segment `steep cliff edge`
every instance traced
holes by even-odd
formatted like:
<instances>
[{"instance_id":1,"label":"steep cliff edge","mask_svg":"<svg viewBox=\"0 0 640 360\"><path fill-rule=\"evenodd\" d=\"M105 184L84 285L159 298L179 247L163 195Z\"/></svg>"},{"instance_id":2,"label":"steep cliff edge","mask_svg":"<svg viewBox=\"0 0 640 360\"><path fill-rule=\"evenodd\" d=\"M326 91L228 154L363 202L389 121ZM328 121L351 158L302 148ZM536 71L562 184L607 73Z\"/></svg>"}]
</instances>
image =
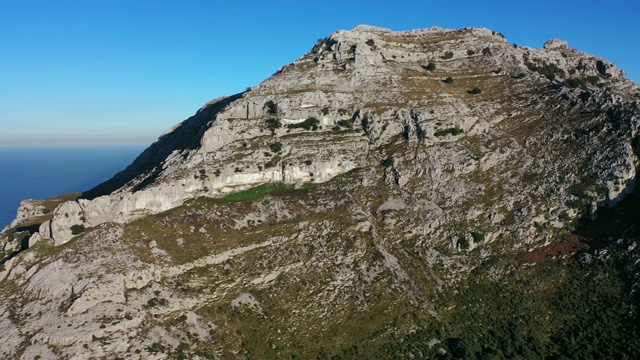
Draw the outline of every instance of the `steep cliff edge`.
<instances>
[{"instance_id":1,"label":"steep cliff edge","mask_svg":"<svg viewBox=\"0 0 640 360\"><path fill-rule=\"evenodd\" d=\"M5 263L0 275L6 296L0 305L2 337L11 347L4 356L42 354L145 358L151 354L160 358L188 354L211 358L300 355L313 358L324 349L300 338L300 329L314 336L356 339L333 344L347 354L355 343L381 350L404 343L420 329L437 328L458 313L447 303L474 274L480 270L488 285L518 282L513 257L546 248L587 219L597 219L599 207L616 206L635 190L637 165L640 88L610 62L570 48L566 42L551 39L541 50L509 44L501 34L485 29L429 29L399 32L362 25L350 31L339 31L320 41L306 54L247 92L211 101L190 118L165 133L124 171L76 199L59 198L52 209L27 201L18 213L22 215L1 233ZM448 333L425 333L422 343L435 352L455 354L460 329L443 327ZM552 291L571 276L565 271L554 281L541 267L539 287L531 285L525 291ZM560 329L542 314L530 328ZM360 336L350 331L369 323L374 324ZM309 348L296 352L291 341L299 341ZM535 334L535 339L549 339L550 334Z\"/></svg>"}]
</instances>

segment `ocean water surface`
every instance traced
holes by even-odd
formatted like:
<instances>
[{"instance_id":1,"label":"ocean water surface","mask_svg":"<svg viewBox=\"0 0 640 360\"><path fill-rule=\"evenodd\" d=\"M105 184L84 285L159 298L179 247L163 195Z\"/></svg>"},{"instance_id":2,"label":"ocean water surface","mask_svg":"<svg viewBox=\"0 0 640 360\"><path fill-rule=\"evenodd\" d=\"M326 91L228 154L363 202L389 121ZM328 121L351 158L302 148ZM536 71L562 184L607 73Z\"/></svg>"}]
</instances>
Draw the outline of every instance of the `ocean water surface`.
<instances>
[{"instance_id":1,"label":"ocean water surface","mask_svg":"<svg viewBox=\"0 0 640 360\"><path fill-rule=\"evenodd\" d=\"M27 199L43 199L66 193L86 191L106 180L125 168L144 150L145 146L75 147L41 148L0 148L0 230L10 223L15 217L20 201Z\"/></svg>"}]
</instances>

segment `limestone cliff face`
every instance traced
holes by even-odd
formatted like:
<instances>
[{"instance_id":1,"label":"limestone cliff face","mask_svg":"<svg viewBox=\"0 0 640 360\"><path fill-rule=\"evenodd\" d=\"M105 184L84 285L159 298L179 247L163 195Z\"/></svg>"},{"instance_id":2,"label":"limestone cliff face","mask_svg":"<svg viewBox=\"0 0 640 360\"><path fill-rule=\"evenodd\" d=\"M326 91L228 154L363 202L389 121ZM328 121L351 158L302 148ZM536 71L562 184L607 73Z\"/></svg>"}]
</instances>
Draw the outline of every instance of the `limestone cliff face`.
<instances>
[{"instance_id":1,"label":"limestone cliff face","mask_svg":"<svg viewBox=\"0 0 640 360\"><path fill-rule=\"evenodd\" d=\"M24 354L38 353L37 344L55 344L58 357L79 351L98 356L130 354L161 339L180 343L162 328L140 328L143 318L137 316L104 329L85 325L118 307L123 314L151 312L164 318L176 311L201 307L216 298L224 298L243 286L264 288L286 273L311 274L318 260L330 264L356 263L367 282L384 275L425 307L429 307L416 282L388 247L408 240L430 267L437 262L455 267L458 261L439 254L478 251L485 255L494 249L529 249L551 241L559 233L571 229L580 217L596 217L598 206L614 206L636 187L640 88L611 63L571 48L562 40L551 40L540 50L509 44L501 34L485 29L429 29L399 32L361 25L351 31L339 31L320 41L306 54L247 92L211 101L190 118L166 132L125 170L75 200L61 199L50 212L26 201L19 211L19 218L2 233L6 264L0 276L15 282L31 295L32 307L43 306L55 314L37 321L23 313L28 325L18 325L8 315L0 318L4 338L21 345L29 332L39 333ZM281 256L259 264L262 273L239 277L236 283L220 276L220 289L195 299L162 288L161 284L177 282L194 285L184 275L195 269L218 266L255 252L265 257L271 248L287 253L290 245L310 238L319 239L318 254L303 252L290 259ZM189 210L190 204L267 183L320 184L346 172L346 177L312 199L271 200L236 209ZM104 241L114 254L126 254L129 246L136 255L113 263L104 258L91 264L91 276L66 267L84 264L67 249L52 262L41 264L27 247L50 241L55 245L81 246L86 257ZM200 238L212 241L211 233L228 240L229 247L207 249L206 254L177 255L170 252ZM337 289L361 290L352 270L336 270L336 288L320 292L334 302ZM339 254L332 253L335 239L369 239ZM186 316L196 329L219 326L191 312ZM260 306L253 295L244 293L233 299L235 306ZM134 347L121 347L132 328L144 334ZM161 296L151 291L161 291L169 306L161 311L145 302ZM256 242L226 237L241 230L255 231ZM262 239L262 224L274 223L286 228ZM113 341L99 351L91 337L111 337ZM170 208L198 226L171 220ZM74 331L56 332L52 325L65 320ZM115 269L105 278L98 274L99 263ZM140 226L151 219L167 234ZM44 274L60 272L64 287ZM107 302L112 306L98 311L96 305ZM292 219L303 225L286 229ZM371 259L365 256L370 250L380 255ZM164 244L168 235L173 245Z\"/></svg>"},{"instance_id":2,"label":"limestone cliff face","mask_svg":"<svg viewBox=\"0 0 640 360\"><path fill-rule=\"evenodd\" d=\"M590 171L596 171L594 184L606 188L606 194L595 195L592 200L601 204L614 204L633 188L636 158L631 143L637 132L636 103L629 102L638 86L624 78L624 73L608 61L573 50L562 40L549 40L543 49L531 49L508 44L502 35L486 29L463 29L454 31L437 28L400 32L360 25L352 31L339 31L318 42L311 51L250 91L209 102L191 118L171 129L141 155L132 165L109 181L85 193L84 199L61 205L48 223L43 223L39 232L60 245L72 238L72 225L89 227L112 221L123 223L142 216L170 209L193 197L217 195L267 182L326 181L335 175L362 165L371 147L388 143L400 133L410 142L417 140L427 146L494 134L503 138L507 127L498 125L505 119L526 119L532 122L550 117L549 110L567 117L590 111L592 119L622 117L615 131L627 133L625 139L611 134L613 152L584 154L583 161L591 161ZM42 214L27 204L20 208L14 227ZM436 136L454 127L463 131L464 135ZM307 118L316 121L313 132L300 126ZM482 86L486 95L470 96L467 92ZM483 168L493 167L493 155L489 152L480 155L491 163ZM279 143L281 149L271 152L269 145ZM410 178L395 170L402 183ZM504 149L513 155L522 148ZM600 150L585 148L588 153Z\"/></svg>"},{"instance_id":3,"label":"limestone cliff face","mask_svg":"<svg viewBox=\"0 0 640 360\"><path fill-rule=\"evenodd\" d=\"M131 166L111 180L86 193L85 199L61 207L41 230L58 245L72 238L71 225L89 227L112 221L123 223L147 214L157 213L180 205L187 199L199 196L218 196L229 191L268 182L325 181L337 174L363 165L365 155L372 155L370 148L388 143L401 133L410 143L417 140L426 147L446 143L458 144L472 137L480 139L496 136L506 140L510 124L519 121L540 122L553 116L582 117L588 110L590 119L624 116L616 134L609 134L613 151L598 155L596 149L585 148L581 161L590 161L589 172L603 167L601 156L610 162L595 175L594 183L606 187L606 193L592 197L595 202L613 204L633 186L636 159L630 142L637 130L636 118L631 101L637 85L624 78L624 73L609 62L571 49L566 42L551 39L542 50L508 44L502 35L486 29L447 30L438 28L401 32L360 25L352 31L339 31L318 42L310 52L248 92L209 102L194 116L170 130L140 156ZM478 154L490 163L482 166L474 159L468 166L492 167L496 156L481 147ZM503 150L515 157L525 144L519 139ZM421 171L415 166L395 169L403 183L412 176L400 173ZM314 131L292 127L308 119L315 119ZM465 135L436 136L457 126ZM274 142L283 148L276 152L268 148ZM532 142L538 134L533 131L526 140ZM484 94L469 94L474 87Z\"/></svg>"}]
</instances>

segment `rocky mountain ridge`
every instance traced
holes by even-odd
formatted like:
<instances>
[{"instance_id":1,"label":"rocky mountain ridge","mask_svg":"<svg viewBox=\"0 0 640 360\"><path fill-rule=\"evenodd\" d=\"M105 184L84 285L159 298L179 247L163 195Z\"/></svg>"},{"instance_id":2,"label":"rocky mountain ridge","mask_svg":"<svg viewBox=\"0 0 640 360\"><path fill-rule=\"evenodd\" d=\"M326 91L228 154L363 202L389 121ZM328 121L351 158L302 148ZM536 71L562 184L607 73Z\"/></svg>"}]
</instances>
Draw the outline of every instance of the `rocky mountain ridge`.
<instances>
[{"instance_id":1,"label":"rocky mountain ridge","mask_svg":"<svg viewBox=\"0 0 640 360\"><path fill-rule=\"evenodd\" d=\"M291 344L300 328L312 334L340 333L335 324L344 324L344 318L366 314L381 325L357 343L381 346L393 334L405 336L420 323L441 320L450 310L437 299L492 257L537 249L551 244L585 218L596 220L599 207L615 206L636 189L640 88L610 62L570 48L566 42L551 39L541 50L509 44L500 33L470 27L453 31L439 28L398 32L362 25L353 30L337 32L317 42L308 53L247 92L210 101L193 116L165 133L125 170L88 192L56 199L23 202L16 220L0 234L4 253L2 314L0 325L5 343L4 357L95 357L160 358L185 356L207 358L251 357L267 350L272 357L295 353ZM387 309L422 309L413 321ZM445 342L441 334L429 334L430 349ZM272 344L244 345L263 336ZM497 266L492 276L497 279L509 277ZM319 347L299 350L310 357ZM348 350L351 343L335 344ZM296 299L285 305L279 299ZM441 355L454 351L450 345Z\"/></svg>"},{"instance_id":2,"label":"rocky mountain ridge","mask_svg":"<svg viewBox=\"0 0 640 360\"><path fill-rule=\"evenodd\" d=\"M375 119L364 129L369 142L359 141L358 134L343 142L358 154L371 145L381 145L403 131L409 136L418 136L426 145L448 140L433 137L440 127L458 126L472 135L486 131L489 126L502 120L500 116L490 119L495 111L491 102L471 111L467 103L438 92L439 99L426 94L413 94L429 62L451 56L450 61L440 61L439 70L446 72L448 67L461 67L452 59L478 57L498 73L532 69L552 80L573 80L584 88L615 79L617 87L591 95L579 90L582 97L593 96L596 108L621 103L626 90L637 88L635 84L625 79L623 72L607 61L579 53L560 40L551 40L540 50L510 46L500 34L484 29L464 29L457 32L464 36L442 41L451 31L436 28L398 33L362 25L352 31L338 32L316 45L312 51L247 93L214 100L206 105L191 119L169 131L137 161L128 181L113 190L119 195L72 202L57 209L51 222L43 224L38 233L60 245L74 236L69 229L72 225L95 226L108 221L125 222L141 216L167 210L181 204L185 199L201 196L214 196L231 190L273 181L326 181L335 175L354 168L359 164L354 153L343 157L334 153L327 154L328 161L317 159L314 165L295 164L295 156L290 165L280 162L271 167L264 166L270 159L254 150L245 156L237 146L245 146L246 141L263 137L269 130L277 139L290 132L291 125L301 124L308 119L317 119L322 132L332 131L341 120L358 124L365 118ZM632 150L628 147L626 160L616 174L600 174L612 179L599 179L607 185L608 195L598 201L612 201L627 188L613 184L632 180L635 175ZM29 218L30 211L21 208L14 226ZM428 51L418 51L430 45L430 38L439 42ZM274 118L279 127L269 129L269 118ZM231 162L228 157L242 157ZM317 152L311 152L309 157L316 157ZM526 72L517 72L515 78ZM264 144L261 150L269 150Z\"/></svg>"}]
</instances>

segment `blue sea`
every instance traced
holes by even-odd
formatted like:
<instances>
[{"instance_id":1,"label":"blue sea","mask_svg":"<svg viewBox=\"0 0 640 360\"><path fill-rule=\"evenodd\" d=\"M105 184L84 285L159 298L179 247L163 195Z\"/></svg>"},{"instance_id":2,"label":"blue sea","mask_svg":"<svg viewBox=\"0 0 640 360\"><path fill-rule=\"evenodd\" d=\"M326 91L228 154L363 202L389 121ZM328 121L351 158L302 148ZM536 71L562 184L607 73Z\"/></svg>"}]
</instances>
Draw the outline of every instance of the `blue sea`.
<instances>
[{"instance_id":1,"label":"blue sea","mask_svg":"<svg viewBox=\"0 0 640 360\"><path fill-rule=\"evenodd\" d=\"M65 193L86 191L111 177L128 166L143 151L146 146L111 146L107 147L69 147L47 148L0 148L0 230L10 223L15 217L20 201L27 199L44 199Z\"/></svg>"}]
</instances>

